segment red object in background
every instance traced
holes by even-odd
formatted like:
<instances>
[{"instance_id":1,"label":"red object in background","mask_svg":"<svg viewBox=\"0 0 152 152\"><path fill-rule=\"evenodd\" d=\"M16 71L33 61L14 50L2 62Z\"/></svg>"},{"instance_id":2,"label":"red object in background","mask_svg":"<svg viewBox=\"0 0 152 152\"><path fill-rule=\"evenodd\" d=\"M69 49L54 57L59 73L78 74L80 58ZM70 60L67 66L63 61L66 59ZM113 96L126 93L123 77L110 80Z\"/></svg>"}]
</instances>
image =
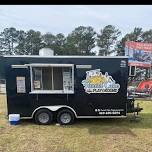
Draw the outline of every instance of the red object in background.
<instances>
[{"instance_id":1,"label":"red object in background","mask_svg":"<svg viewBox=\"0 0 152 152\"><path fill-rule=\"evenodd\" d=\"M150 68L151 67L151 63L137 62L133 61L135 62L131 61L129 61L128 64L130 66L134 66L141 67Z\"/></svg>"},{"instance_id":2,"label":"red object in background","mask_svg":"<svg viewBox=\"0 0 152 152\"><path fill-rule=\"evenodd\" d=\"M145 80L141 82L140 83L137 88L137 92L139 90L151 90L152 92L152 80Z\"/></svg>"},{"instance_id":3,"label":"red object in background","mask_svg":"<svg viewBox=\"0 0 152 152\"><path fill-rule=\"evenodd\" d=\"M125 44L127 48L135 50L144 50L146 52L150 52L148 51L152 52L152 43L148 43L138 42L131 41L127 41Z\"/></svg>"}]
</instances>

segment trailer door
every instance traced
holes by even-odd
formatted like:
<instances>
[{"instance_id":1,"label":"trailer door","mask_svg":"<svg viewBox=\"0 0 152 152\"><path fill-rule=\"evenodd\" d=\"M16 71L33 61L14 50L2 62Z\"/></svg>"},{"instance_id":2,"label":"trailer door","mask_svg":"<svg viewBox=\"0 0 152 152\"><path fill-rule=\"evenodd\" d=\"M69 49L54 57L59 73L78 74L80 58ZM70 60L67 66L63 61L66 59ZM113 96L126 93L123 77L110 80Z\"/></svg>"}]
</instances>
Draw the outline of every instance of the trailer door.
<instances>
[{"instance_id":1,"label":"trailer door","mask_svg":"<svg viewBox=\"0 0 152 152\"><path fill-rule=\"evenodd\" d=\"M82 80L85 79L86 75L86 71L90 70L91 69L91 65L76 65L76 70L75 89L76 98L72 99L75 100L77 100L73 102L77 104L75 105L77 109L76 108L78 116L83 116L92 115L92 105L90 105L90 103L88 101L90 95L86 93L82 84Z\"/></svg>"}]
</instances>

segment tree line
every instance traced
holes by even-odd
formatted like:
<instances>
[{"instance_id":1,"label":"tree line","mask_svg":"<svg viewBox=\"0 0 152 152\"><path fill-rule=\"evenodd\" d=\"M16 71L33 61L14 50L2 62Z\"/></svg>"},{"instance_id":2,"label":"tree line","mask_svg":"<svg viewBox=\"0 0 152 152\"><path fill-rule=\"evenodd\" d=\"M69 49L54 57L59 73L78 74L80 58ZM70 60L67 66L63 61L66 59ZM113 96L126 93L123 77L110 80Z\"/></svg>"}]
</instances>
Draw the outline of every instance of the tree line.
<instances>
[{"instance_id":1,"label":"tree line","mask_svg":"<svg viewBox=\"0 0 152 152\"><path fill-rule=\"evenodd\" d=\"M122 32L113 25L108 25L101 29L99 33L96 32L93 27L89 26L81 26L77 27L70 33L66 36L62 33L61 33L54 35L53 34L48 32L48 33L43 34L39 31L36 31L32 29L27 31L22 30L18 30L14 27L6 28L1 32L0 33L0 55L38 55L40 49L45 47L50 48L53 50L55 55L96 55L96 52L91 50L97 46L99 49L99 51L97 55L102 55L106 56L112 54L110 53L115 53L115 55L124 55L124 52L125 42L128 41L145 42L152 43L152 29L151 29L147 31L143 31L142 28L136 27L133 30L133 31L127 34L123 37L120 40L121 33Z\"/></svg>"}]
</instances>

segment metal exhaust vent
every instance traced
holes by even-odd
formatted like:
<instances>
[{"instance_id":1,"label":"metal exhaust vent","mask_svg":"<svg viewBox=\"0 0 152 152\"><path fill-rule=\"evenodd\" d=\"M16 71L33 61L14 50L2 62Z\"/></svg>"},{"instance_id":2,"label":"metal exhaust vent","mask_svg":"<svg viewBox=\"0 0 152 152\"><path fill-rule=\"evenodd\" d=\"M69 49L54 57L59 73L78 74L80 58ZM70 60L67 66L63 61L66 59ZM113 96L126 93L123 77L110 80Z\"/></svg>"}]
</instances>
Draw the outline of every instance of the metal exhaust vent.
<instances>
[{"instance_id":1,"label":"metal exhaust vent","mask_svg":"<svg viewBox=\"0 0 152 152\"><path fill-rule=\"evenodd\" d=\"M54 51L52 49L48 48L43 48L39 50L39 56L54 56Z\"/></svg>"}]
</instances>

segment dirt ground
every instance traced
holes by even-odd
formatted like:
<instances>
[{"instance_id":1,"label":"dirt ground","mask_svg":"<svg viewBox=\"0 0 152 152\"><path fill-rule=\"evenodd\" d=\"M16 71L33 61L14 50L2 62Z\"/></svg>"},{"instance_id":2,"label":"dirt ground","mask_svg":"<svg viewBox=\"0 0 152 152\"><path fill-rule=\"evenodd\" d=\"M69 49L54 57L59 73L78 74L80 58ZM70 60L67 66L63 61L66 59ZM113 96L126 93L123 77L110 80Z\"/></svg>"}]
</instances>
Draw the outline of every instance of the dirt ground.
<instances>
[{"instance_id":1,"label":"dirt ground","mask_svg":"<svg viewBox=\"0 0 152 152\"><path fill-rule=\"evenodd\" d=\"M130 121L130 117L123 119L80 119L75 122L75 124L67 126L58 126L54 123L48 126L41 126L34 124L34 122L30 120L22 121L20 125L14 126L10 125L5 115L6 111L6 100L4 95L0 95L0 152L152 152L152 101L137 101L144 109L140 115L141 118L139 122L134 122Z\"/></svg>"}]
</instances>

